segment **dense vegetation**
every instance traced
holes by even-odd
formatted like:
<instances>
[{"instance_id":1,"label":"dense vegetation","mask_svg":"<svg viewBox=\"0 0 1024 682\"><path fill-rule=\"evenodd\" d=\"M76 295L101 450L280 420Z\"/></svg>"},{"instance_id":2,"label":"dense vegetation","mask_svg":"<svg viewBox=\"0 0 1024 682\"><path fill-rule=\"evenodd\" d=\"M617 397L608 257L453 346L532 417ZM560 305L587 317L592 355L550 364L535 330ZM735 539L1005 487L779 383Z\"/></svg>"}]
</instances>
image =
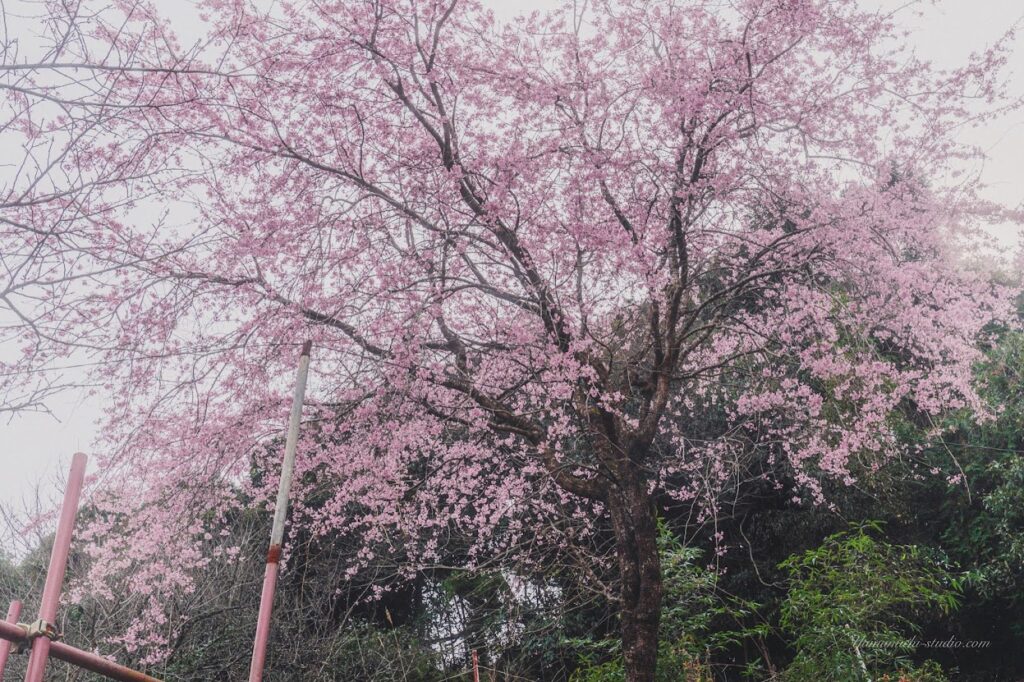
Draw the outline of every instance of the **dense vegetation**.
<instances>
[{"instance_id":1,"label":"dense vegetation","mask_svg":"<svg viewBox=\"0 0 1024 682\"><path fill-rule=\"evenodd\" d=\"M1024 462L1020 458L1024 416L1024 333L997 328L977 375L993 414L983 423L954 413L941 425L916 423L907 409L902 437L921 446L848 488L834 483L826 505L812 505L763 482L738 483L712 525L692 523L687 510L666 499L660 507L660 544L666 589L658 674L666 682L725 680L1014 680L1024 673L1024 655L1017 643L1024 634ZM566 556L542 543L484 561L476 572L452 568L467 545L454 538L447 548L451 560L411 576L402 571L402 553L384 553L356 574L347 569L362 545L357 537L317 538L295 534L278 602L269 667L271 680L468 680L468 650L478 649L485 679L608 682L624 679L616 634L616 609L602 585L615 575L600 558L607 548L598 532L587 555ZM166 680L241 680L246 675L269 517L251 509L228 518L229 532L210 540L200 588L180 595L166 628L174 635L172 656L148 669ZM141 602L124 594L76 593L75 603L64 606L61 626L69 642L110 652L138 666L148 663L120 644L125 624L141 613ZM0 561L0 600L27 595L26 613L31 613L46 569L46 543L27 556ZM79 552L71 563L72 585L87 574L91 558ZM273 460L273 448L253 459L253 477ZM53 679L84 680L88 677L57 665ZM16 676L25 659L16 655L9 669ZM943 435L926 437L939 425Z\"/></svg>"}]
</instances>

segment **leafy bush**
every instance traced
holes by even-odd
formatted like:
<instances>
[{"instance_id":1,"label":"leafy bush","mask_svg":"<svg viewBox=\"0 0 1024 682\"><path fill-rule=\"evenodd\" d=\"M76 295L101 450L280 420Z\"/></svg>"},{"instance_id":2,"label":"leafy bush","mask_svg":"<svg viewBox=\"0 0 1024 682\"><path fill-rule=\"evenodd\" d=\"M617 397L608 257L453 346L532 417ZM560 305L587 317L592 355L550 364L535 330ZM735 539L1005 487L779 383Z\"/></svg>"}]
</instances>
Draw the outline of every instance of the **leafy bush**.
<instances>
[{"instance_id":1,"label":"leafy bush","mask_svg":"<svg viewBox=\"0 0 1024 682\"><path fill-rule=\"evenodd\" d=\"M879 538L881 531L879 524L868 522L831 536L819 547L791 557L780 565L790 576L790 591L781 606L780 623L783 629L795 637L793 644L797 653L785 676L793 680L834 680L838 682L878 679L885 673L904 674L908 680L938 679L933 666L915 671L909 657L917 646L908 636L920 631L914 619L938 611L945 613L957 609L960 584L942 558L914 546L892 545Z\"/></svg>"}]
</instances>

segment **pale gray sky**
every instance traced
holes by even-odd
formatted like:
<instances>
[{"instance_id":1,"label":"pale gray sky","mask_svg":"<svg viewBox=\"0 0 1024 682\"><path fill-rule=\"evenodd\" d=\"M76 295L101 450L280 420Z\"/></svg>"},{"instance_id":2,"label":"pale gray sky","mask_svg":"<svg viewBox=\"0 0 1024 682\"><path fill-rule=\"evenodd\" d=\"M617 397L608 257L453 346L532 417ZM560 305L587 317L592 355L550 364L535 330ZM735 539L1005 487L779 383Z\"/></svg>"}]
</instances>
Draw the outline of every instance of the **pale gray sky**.
<instances>
[{"instance_id":1,"label":"pale gray sky","mask_svg":"<svg viewBox=\"0 0 1024 682\"><path fill-rule=\"evenodd\" d=\"M56 496L55 482L62 477L73 453L79 449L89 453L97 432L97 422L102 415L103 401L68 392L50 402L53 417L40 414L25 414L0 425L0 504L17 504L38 485L46 496ZM995 40L1024 15L1024 5L1010 0L939 0L922 21L907 13L906 19L914 31L911 40L920 54L942 66L956 66L972 52L980 50ZM981 129L964 131L964 141L979 145L988 151L991 157L983 169L983 176L990 186L988 197L1005 204L1024 208L1024 112ZM558 0L484 0L502 17L555 5ZM1013 63L1017 64L1011 87L1014 92L1024 94L1024 44L1017 47ZM195 17L186 3L179 0L175 4L183 9L177 17L184 33L195 33ZM1016 228L1007 226L994 232L1007 249L1019 244ZM871 5L896 8L905 4L904 0L872 0Z\"/></svg>"}]
</instances>

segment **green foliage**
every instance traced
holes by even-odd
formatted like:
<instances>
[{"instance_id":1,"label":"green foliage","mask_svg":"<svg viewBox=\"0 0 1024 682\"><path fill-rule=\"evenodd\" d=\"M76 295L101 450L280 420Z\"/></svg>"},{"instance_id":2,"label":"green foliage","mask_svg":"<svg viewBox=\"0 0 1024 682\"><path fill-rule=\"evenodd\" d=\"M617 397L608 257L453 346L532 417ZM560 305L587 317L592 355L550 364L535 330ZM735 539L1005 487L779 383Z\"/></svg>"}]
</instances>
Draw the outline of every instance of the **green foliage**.
<instances>
[{"instance_id":1,"label":"green foliage","mask_svg":"<svg viewBox=\"0 0 1024 682\"><path fill-rule=\"evenodd\" d=\"M427 648L414 632L406 628L395 628L384 630L367 623L361 623L342 631L338 631L328 644L324 661L312 661L319 665L319 674L315 677L305 678L326 681L363 680L370 682L391 682L396 679L411 682L439 682L446 678L435 654Z\"/></svg>"},{"instance_id":2,"label":"green foliage","mask_svg":"<svg viewBox=\"0 0 1024 682\"><path fill-rule=\"evenodd\" d=\"M709 682L713 679L710 661L712 655L748 638L765 636L769 629L762 623L751 626L745 624L755 618L758 605L723 593L719 587L717 574L699 563L704 552L696 547L685 547L663 522L659 522L659 549L661 558L663 589L663 607L661 619L657 678L658 682ZM591 648L582 665L570 678L570 682L618 682L626 679L616 640L610 640ZM612 656L611 660L600 660Z\"/></svg>"},{"instance_id":3,"label":"green foliage","mask_svg":"<svg viewBox=\"0 0 1024 682\"><path fill-rule=\"evenodd\" d=\"M726 648L751 637L768 635L768 628L765 624L748 625L757 616L758 603L723 593L719 586L716 573L698 564L704 553L699 548L685 547L664 523L660 523L658 539L662 564L664 603L661 620L661 638L667 645L662 646L663 652L687 660L695 660Z\"/></svg>"},{"instance_id":4,"label":"green foliage","mask_svg":"<svg viewBox=\"0 0 1024 682\"><path fill-rule=\"evenodd\" d=\"M820 547L792 556L780 565L791 577L790 591L781 606L780 626L795 637L792 643L797 653L787 672L787 678L795 680L835 680L839 682L874 679L882 673L911 668L910 655L916 647L907 637L920 631L915 619L936 611L947 613L957 608L961 586L941 557L915 546L892 545L881 539L882 529L877 523L867 522L828 537Z\"/></svg>"},{"instance_id":5,"label":"green foliage","mask_svg":"<svg viewBox=\"0 0 1024 682\"><path fill-rule=\"evenodd\" d=\"M989 494L984 497L985 510L993 522L992 529L999 550L982 570L982 575L999 594L1006 594L1018 605L1024 598L1019 588L1021 571L1024 567L1024 459L1014 458L1007 461L1000 461L992 464L992 471L1000 480L999 485Z\"/></svg>"},{"instance_id":6,"label":"green foliage","mask_svg":"<svg viewBox=\"0 0 1024 682\"><path fill-rule=\"evenodd\" d=\"M972 493L971 501L953 499L945 501L950 518L944 524L942 540L962 563L973 566L974 587L982 598L1008 600L1020 606L1024 593L1020 587L1024 578L1024 462L1021 458L1024 447L1024 335L1018 331L1004 334L977 370L977 376L993 412L992 418L979 423L962 414L948 420L953 432L946 449L935 454L940 458L955 458L953 475L963 469Z\"/></svg>"}]
</instances>

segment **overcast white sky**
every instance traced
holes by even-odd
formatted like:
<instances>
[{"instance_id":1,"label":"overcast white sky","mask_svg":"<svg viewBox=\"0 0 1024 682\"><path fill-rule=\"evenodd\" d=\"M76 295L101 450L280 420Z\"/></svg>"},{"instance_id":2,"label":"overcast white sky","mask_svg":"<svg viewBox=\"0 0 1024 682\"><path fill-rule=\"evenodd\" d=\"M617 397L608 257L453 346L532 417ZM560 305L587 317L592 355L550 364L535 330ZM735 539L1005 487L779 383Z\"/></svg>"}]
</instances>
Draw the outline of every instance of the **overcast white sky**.
<instances>
[{"instance_id":1,"label":"overcast white sky","mask_svg":"<svg viewBox=\"0 0 1024 682\"><path fill-rule=\"evenodd\" d=\"M53 417L37 414L22 415L0 425L0 504L20 505L22 498L39 486L46 496L56 496L55 481L59 480L73 453L78 450L89 452L97 433L96 423L102 413L103 402L70 393L51 401ZM921 56L931 59L940 66L955 66L972 52L982 49L1000 36L1024 15L1024 4L1014 0L939 0L924 19L917 19L907 12L906 21L915 30L911 39ZM990 154L983 176L990 186L989 198L1011 206L1024 207L1024 117L1022 113L981 130L966 130L964 141L984 147ZM484 0L503 18L516 13L555 6L558 0ZM1012 84L1013 92L1024 94L1024 39L1011 63L1017 64ZM181 5L181 27L188 33L195 31L193 15L183 0L171 0L166 6ZM1008 248L1017 247L1019 237L1015 228L1007 227L997 231L997 238ZM873 0L870 5L896 8L905 4L904 0Z\"/></svg>"}]
</instances>

